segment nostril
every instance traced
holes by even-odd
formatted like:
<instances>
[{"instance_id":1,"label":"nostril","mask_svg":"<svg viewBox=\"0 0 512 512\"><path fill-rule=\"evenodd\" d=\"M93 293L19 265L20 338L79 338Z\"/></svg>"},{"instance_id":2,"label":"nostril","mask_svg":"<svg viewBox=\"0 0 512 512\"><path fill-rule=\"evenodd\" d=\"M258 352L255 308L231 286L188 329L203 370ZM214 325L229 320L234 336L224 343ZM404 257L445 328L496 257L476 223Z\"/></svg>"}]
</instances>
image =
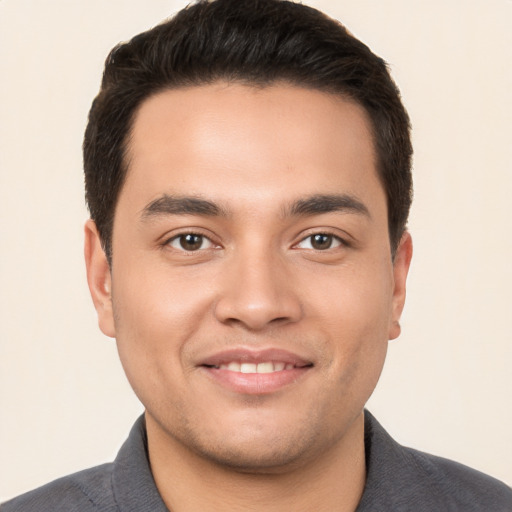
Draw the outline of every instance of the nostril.
<instances>
[{"instance_id":1,"label":"nostril","mask_svg":"<svg viewBox=\"0 0 512 512\"><path fill-rule=\"evenodd\" d=\"M288 321L288 318L284 316L276 318L275 318L271 320L271 323L282 323Z\"/></svg>"},{"instance_id":2,"label":"nostril","mask_svg":"<svg viewBox=\"0 0 512 512\"><path fill-rule=\"evenodd\" d=\"M233 284L222 293L214 306L214 312L216 319L223 323L234 327L241 326L247 330L254 331L298 321L303 316L302 307L298 298L285 283L275 283L271 285L262 278L261 282L248 283L243 280Z\"/></svg>"}]
</instances>

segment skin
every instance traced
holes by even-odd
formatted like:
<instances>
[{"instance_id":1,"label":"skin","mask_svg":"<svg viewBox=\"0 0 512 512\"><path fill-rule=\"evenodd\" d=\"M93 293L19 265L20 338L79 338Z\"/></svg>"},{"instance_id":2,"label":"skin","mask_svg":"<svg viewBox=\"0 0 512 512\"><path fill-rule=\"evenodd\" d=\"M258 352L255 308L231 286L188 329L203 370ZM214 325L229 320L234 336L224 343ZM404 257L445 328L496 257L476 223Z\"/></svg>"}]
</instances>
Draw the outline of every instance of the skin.
<instances>
[{"instance_id":1,"label":"skin","mask_svg":"<svg viewBox=\"0 0 512 512\"><path fill-rule=\"evenodd\" d=\"M145 407L150 461L156 484L168 508L176 512L191 510L356 510L365 482L363 407L375 387L384 363L388 340L399 336L399 318L404 305L406 279L412 252L410 237L406 232L393 260L390 249L385 192L377 175L370 125L363 108L339 97L284 84L260 88L236 84L217 84L162 92L145 101L135 117L129 149L129 171L119 197L114 219L112 268L107 263L94 222L87 222L85 250L89 285L103 333L116 339L121 360L131 385ZM263 391L226 384L204 362L217 353L234 349L252 353L265 349L282 349L309 363L294 378ZM342 195L348 204L295 211L290 206L318 194L321 205L333 194ZM208 200L218 212L184 211L168 200L185 197ZM193 251L184 236L188 233L200 235ZM315 233L324 244L312 244Z\"/></svg>"}]
</instances>

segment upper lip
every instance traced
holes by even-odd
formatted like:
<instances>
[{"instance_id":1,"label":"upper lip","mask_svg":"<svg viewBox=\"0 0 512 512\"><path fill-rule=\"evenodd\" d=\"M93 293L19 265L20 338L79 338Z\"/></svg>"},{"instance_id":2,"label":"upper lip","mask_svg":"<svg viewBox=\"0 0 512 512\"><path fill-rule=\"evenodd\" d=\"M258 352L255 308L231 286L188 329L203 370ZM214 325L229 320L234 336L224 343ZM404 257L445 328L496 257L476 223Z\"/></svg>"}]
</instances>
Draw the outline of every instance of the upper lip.
<instances>
[{"instance_id":1,"label":"upper lip","mask_svg":"<svg viewBox=\"0 0 512 512\"><path fill-rule=\"evenodd\" d=\"M201 360L200 366L219 366L233 361L238 362L254 363L256 364L266 362L283 362L286 364L292 364L297 367L313 366L313 362L289 351L281 349L272 348L256 350L247 348L235 348L218 352Z\"/></svg>"}]
</instances>

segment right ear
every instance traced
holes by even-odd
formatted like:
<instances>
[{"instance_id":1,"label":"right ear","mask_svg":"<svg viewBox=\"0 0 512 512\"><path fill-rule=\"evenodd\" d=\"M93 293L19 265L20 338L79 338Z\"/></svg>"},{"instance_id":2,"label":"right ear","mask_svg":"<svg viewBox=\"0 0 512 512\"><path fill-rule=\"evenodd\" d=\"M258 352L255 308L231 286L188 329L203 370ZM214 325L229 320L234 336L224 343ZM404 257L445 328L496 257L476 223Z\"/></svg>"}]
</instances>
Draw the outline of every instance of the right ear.
<instances>
[{"instance_id":1,"label":"right ear","mask_svg":"<svg viewBox=\"0 0 512 512\"><path fill-rule=\"evenodd\" d=\"M95 308L97 312L99 327L104 334L110 337L115 337L115 330L111 290L111 276L110 267L105 253L103 249L100 237L95 222L90 219L86 222L84 229L85 235L84 252L86 265L88 285Z\"/></svg>"}]
</instances>

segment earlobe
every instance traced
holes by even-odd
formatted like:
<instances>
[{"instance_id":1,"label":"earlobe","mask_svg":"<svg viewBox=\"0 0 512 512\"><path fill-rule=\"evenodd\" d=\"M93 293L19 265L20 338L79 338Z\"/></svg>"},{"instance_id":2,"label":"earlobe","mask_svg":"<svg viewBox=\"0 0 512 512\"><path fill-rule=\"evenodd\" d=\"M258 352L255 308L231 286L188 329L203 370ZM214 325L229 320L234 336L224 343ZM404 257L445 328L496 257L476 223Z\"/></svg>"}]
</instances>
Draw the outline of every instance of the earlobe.
<instances>
[{"instance_id":1,"label":"earlobe","mask_svg":"<svg viewBox=\"0 0 512 512\"><path fill-rule=\"evenodd\" d=\"M389 339L391 340L396 338L400 335L401 329L399 321L404 307L406 294L406 282L412 256L412 239L410 233L406 231L402 236L401 240L396 252L393 265L394 286L391 319L389 331Z\"/></svg>"},{"instance_id":2,"label":"earlobe","mask_svg":"<svg viewBox=\"0 0 512 512\"><path fill-rule=\"evenodd\" d=\"M115 330L113 314L111 291L111 274L109 264L102 246L100 237L94 221L88 220L85 225L84 230L85 237L84 246L84 252L86 265L88 285L95 308L97 312L99 327L104 334L110 337L115 337Z\"/></svg>"}]
</instances>

